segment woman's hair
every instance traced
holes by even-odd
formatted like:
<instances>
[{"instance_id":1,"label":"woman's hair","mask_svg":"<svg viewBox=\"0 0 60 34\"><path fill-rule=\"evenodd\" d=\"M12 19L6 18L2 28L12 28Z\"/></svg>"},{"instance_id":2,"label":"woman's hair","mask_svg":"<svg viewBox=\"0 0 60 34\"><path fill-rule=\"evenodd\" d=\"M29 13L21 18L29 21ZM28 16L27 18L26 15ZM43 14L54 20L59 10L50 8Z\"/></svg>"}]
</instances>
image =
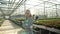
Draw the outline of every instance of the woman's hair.
<instances>
[{"instance_id":1,"label":"woman's hair","mask_svg":"<svg viewBox=\"0 0 60 34\"><path fill-rule=\"evenodd\" d=\"M30 10L26 10L25 15L27 17L31 17L31 15Z\"/></svg>"}]
</instances>

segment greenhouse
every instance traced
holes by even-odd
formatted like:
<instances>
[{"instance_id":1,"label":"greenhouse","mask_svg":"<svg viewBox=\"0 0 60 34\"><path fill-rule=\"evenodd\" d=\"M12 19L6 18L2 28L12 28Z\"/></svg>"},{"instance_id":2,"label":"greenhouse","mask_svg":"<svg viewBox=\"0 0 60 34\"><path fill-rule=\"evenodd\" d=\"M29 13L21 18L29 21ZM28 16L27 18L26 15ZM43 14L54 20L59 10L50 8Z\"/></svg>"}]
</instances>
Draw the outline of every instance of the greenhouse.
<instances>
[{"instance_id":1,"label":"greenhouse","mask_svg":"<svg viewBox=\"0 0 60 34\"><path fill-rule=\"evenodd\" d=\"M60 34L60 0L0 0L0 34L33 34L31 33L36 34ZM30 30L31 30L31 31L30 32ZM28 32L27 33L27 31L28 31Z\"/></svg>"}]
</instances>

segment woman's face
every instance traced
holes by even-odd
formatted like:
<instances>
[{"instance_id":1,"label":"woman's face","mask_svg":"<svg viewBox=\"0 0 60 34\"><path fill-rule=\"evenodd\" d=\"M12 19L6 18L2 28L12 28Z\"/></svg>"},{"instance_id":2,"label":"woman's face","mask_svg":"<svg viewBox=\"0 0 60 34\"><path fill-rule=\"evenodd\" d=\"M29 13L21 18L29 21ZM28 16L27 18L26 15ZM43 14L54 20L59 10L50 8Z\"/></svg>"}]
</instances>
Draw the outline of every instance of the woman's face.
<instances>
[{"instance_id":1,"label":"woman's face","mask_svg":"<svg viewBox=\"0 0 60 34\"><path fill-rule=\"evenodd\" d=\"M31 12L28 10L25 12L28 14Z\"/></svg>"},{"instance_id":2,"label":"woman's face","mask_svg":"<svg viewBox=\"0 0 60 34\"><path fill-rule=\"evenodd\" d=\"M27 10L25 14L27 18L28 17L32 15L31 14L29 10Z\"/></svg>"}]
</instances>

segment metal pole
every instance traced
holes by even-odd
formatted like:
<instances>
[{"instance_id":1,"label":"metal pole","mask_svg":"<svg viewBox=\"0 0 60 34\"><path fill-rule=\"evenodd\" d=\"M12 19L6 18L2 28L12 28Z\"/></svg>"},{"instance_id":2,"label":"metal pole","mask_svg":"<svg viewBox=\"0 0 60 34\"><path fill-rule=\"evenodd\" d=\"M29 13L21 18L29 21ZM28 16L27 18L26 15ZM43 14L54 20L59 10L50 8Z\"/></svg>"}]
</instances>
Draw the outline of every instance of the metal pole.
<instances>
[{"instance_id":1,"label":"metal pole","mask_svg":"<svg viewBox=\"0 0 60 34\"><path fill-rule=\"evenodd\" d=\"M15 6L10 15L12 15L12 14L19 6L20 5L26 1L22 0L20 0L22 1L18 3L18 6Z\"/></svg>"},{"instance_id":2,"label":"metal pole","mask_svg":"<svg viewBox=\"0 0 60 34\"><path fill-rule=\"evenodd\" d=\"M45 17L45 1L44 3L44 19Z\"/></svg>"},{"instance_id":3,"label":"metal pole","mask_svg":"<svg viewBox=\"0 0 60 34\"><path fill-rule=\"evenodd\" d=\"M24 3L24 10L26 13L26 5L25 4L27 3Z\"/></svg>"},{"instance_id":4,"label":"metal pole","mask_svg":"<svg viewBox=\"0 0 60 34\"><path fill-rule=\"evenodd\" d=\"M58 17L57 8L57 3L56 6L56 19Z\"/></svg>"}]
</instances>

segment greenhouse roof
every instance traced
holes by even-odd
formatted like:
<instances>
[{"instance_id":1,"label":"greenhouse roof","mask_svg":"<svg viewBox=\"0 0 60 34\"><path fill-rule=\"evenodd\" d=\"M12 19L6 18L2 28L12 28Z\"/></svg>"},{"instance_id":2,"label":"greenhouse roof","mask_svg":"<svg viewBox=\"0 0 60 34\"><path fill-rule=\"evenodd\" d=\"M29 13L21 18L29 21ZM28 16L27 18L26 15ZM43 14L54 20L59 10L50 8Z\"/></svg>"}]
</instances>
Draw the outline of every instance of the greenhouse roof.
<instances>
[{"instance_id":1,"label":"greenhouse roof","mask_svg":"<svg viewBox=\"0 0 60 34\"><path fill-rule=\"evenodd\" d=\"M37 9L43 9L41 10L45 11L44 8L46 8L50 9L48 8L52 9L50 8L57 9L55 8L60 9L60 0L0 0L0 15L3 15L1 14L6 15L18 15L23 13L23 15L26 9L30 9L32 11L34 10L37 11L37 10L40 11ZM34 12L32 12L32 13L33 13ZM36 9L36 10L35 10L35 9Z\"/></svg>"}]
</instances>

